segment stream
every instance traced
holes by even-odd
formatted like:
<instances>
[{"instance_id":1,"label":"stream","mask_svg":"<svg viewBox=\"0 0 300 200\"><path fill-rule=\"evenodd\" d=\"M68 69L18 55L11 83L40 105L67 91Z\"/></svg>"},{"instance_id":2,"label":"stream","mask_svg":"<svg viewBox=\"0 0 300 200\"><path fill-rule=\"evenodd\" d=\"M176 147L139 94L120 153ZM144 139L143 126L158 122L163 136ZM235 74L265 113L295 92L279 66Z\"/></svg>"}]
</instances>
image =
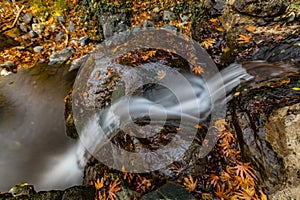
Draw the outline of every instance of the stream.
<instances>
[{"instance_id":1,"label":"stream","mask_svg":"<svg viewBox=\"0 0 300 200\"><path fill-rule=\"evenodd\" d=\"M71 87L77 73L70 73L67 66L48 66L44 64L39 64L31 69L24 69L5 77L0 77L0 175L0 191L7 191L13 186L18 183L25 182L35 185L38 190L60 189L81 182L80 176L69 177L61 177L59 182L55 183L47 180L41 180L42 175L50 168L53 168L59 161L63 154L75 141L67 137L65 133L64 114L64 98ZM73 173L81 173L78 170Z\"/></svg>"}]
</instances>

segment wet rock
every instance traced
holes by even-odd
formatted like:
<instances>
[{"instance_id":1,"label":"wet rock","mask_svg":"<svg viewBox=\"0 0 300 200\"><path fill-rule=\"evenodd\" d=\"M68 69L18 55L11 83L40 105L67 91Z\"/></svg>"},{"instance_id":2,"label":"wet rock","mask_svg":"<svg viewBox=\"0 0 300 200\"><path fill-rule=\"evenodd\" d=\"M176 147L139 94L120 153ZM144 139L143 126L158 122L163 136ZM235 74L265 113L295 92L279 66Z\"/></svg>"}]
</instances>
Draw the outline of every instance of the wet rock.
<instances>
[{"instance_id":1,"label":"wet rock","mask_svg":"<svg viewBox=\"0 0 300 200\"><path fill-rule=\"evenodd\" d=\"M287 38L279 43L275 45L269 46L271 47L265 46L261 47L259 51L254 55L254 59L257 60L265 60L269 62L287 61L291 60L296 62L300 61L300 37L296 36L291 35L293 36Z\"/></svg>"},{"instance_id":2,"label":"wet rock","mask_svg":"<svg viewBox=\"0 0 300 200\"><path fill-rule=\"evenodd\" d=\"M9 191L9 193L10 193L14 196L27 195L27 196L35 194L37 192L34 190L34 186L26 183L23 183L16 185L12 187Z\"/></svg>"},{"instance_id":3,"label":"wet rock","mask_svg":"<svg viewBox=\"0 0 300 200\"><path fill-rule=\"evenodd\" d=\"M14 66L14 63L11 61L6 61L6 62L0 65L0 69L3 68L7 69L8 70L12 70Z\"/></svg>"},{"instance_id":4,"label":"wet rock","mask_svg":"<svg viewBox=\"0 0 300 200\"><path fill-rule=\"evenodd\" d=\"M253 16L264 17L271 17L280 15L286 12L286 11L289 6L288 2L284 0L275 0L271 1L259 0L240 0L234 2L234 5L237 10L242 13L248 14Z\"/></svg>"},{"instance_id":5,"label":"wet rock","mask_svg":"<svg viewBox=\"0 0 300 200\"><path fill-rule=\"evenodd\" d=\"M296 104L300 103L300 97L298 91L293 90L294 87L298 87L300 79L298 64L294 65L295 70L291 75L291 72L287 73L283 72L280 74L273 73L279 69L274 64L270 64L276 68L272 73L272 69L267 66L266 72L271 70L269 74L261 71L264 66L260 65L258 68L260 75L265 77L245 88L238 90L242 93L238 96L233 98L229 105L229 114L228 118L237 134L243 158L255 166L256 175L259 179L259 183L266 193L270 195L280 190L286 183L291 167L295 166L296 161L294 156L298 155L298 151L290 147L288 143L298 144L297 139L295 140L298 136L293 129L299 126L295 121L297 113L292 116L280 117L282 114L281 108L286 107L290 109ZM290 130L284 126L284 122L289 118L292 123L296 123L294 127L289 126ZM291 163L287 164L285 156L290 155ZM293 169L293 175L296 176L298 166ZM294 139L287 139L287 137L293 137ZM289 80L284 84L283 80ZM282 69L286 68L283 63ZM286 153L282 155L281 151ZM254 65L257 63L251 63ZM275 114L279 112L280 114Z\"/></svg>"},{"instance_id":6,"label":"wet rock","mask_svg":"<svg viewBox=\"0 0 300 200\"><path fill-rule=\"evenodd\" d=\"M94 198L95 191L93 187L89 186L74 186L76 187L72 187L65 190L63 196L62 195L62 200L93 200Z\"/></svg>"},{"instance_id":7,"label":"wet rock","mask_svg":"<svg viewBox=\"0 0 300 200\"><path fill-rule=\"evenodd\" d=\"M45 28L45 26L41 24L37 24L35 23L33 24L32 25L32 30L39 35L42 34Z\"/></svg>"},{"instance_id":8,"label":"wet rock","mask_svg":"<svg viewBox=\"0 0 300 200\"><path fill-rule=\"evenodd\" d=\"M154 200L159 199L164 200L170 199L195 200L195 199L192 194L188 192L185 188L178 184L174 182L168 182L156 190L145 195L140 199L143 200Z\"/></svg>"},{"instance_id":9,"label":"wet rock","mask_svg":"<svg viewBox=\"0 0 300 200\"><path fill-rule=\"evenodd\" d=\"M19 25L20 30L24 32L28 32L28 30L27 26L22 23Z\"/></svg>"},{"instance_id":10,"label":"wet rock","mask_svg":"<svg viewBox=\"0 0 300 200\"><path fill-rule=\"evenodd\" d=\"M56 35L55 40L58 41L62 40L65 34L62 32L60 32Z\"/></svg>"},{"instance_id":11,"label":"wet rock","mask_svg":"<svg viewBox=\"0 0 300 200\"><path fill-rule=\"evenodd\" d=\"M27 13L22 17L22 21L26 23L26 24L30 24L33 18L33 15L31 13Z\"/></svg>"},{"instance_id":12,"label":"wet rock","mask_svg":"<svg viewBox=\"0 0 300 200\"><path fill-rule=\"evenodd\" d=\"M128 30L128 27L122 19L123 18L122 15L113 15L105 16L105 14L102 18L101 22L103 30L103 36L106 38L108 38L114 35L114 33L117 33L122 32Z\"/></svg>"},{"instance_id":13,"label":"wet rock","mask_svg":"<svg viewBox=\"0 0 300 200\"><path fill-rule=\"evenodd\" d=\"M69 71L72 71L80 69L81 66L84 65L84 64L88 58L89 56L90 55L85 55L81 57L72 61L71 64Z\"/></svg>"},{"instance_id":14,"label":"wet rock","mask_svg":"<svg viewBox=\"0 0 300 200\"><path fill-rule=\"evenodd\" d=\"M38 53L42 51L43 50L43 46L35 46L33 49L35 53Z\"/></svg>"},{"instance_id":15,"label":"wet rock","mask_svg":"<svg viewBox=\"0 0 300 200\"><path fill-rule=\"evenodd\" d=\"M279 109L270 116L267 123L265 124L266 134L266 139L270 144L273 148L277 155L283 159L283 165L286 172L286 180L283 187L279 190L270 195L270 199L275 199L273 200L282 199L300 199L300 180L297 173L299 172L300 166L299 157L300 159L300 132L299 134L300 126L300 104L295 104L295 105L284 107Z\"/></svg>"},{"instance_id":16,"label":"wet rock","mask_svg":"<svg viewBox=\"0 0 300 200\"><path fill-rule=\"evenodd\" d=\"M0 199L3 200L94 200L94 196L95 192L94 188L90 186L75 186L68 188L64 190L41 191L37 193L29 188L24 188L23 186L20 190L19 187L14 190L18 191L18 195L12 195L12 193L4 193L0 194ZM33 189L33 185L28 185L32 186ZM14 188L16 187L15 185Z\"/></svg>"},{"instance_id":17,"label":"wet rock","mask_svg":"<svg viewBox=\"0 0 300 200\"><path fill-rule=\"evenodd\" d=\"M143 26L143 28L153 28L154 27L154 23L150 22L152 21L146 20L145 19Z\"/></svg>"},{"instance_id":18,"label":"wet rock","mask_svg":"<svg viewBox=\"0 0 300 200\"><path fill-rule=\"evenodd\" d=\"M166 21L174 20L175 18L175 16L173 12L168 11L164 11L163 14L163 20Z\"/></svg>"},{"instance_id":19,"label":"wet rock","mask_svg":"<svg viewBox=\"0 0 300 200\"><path fill-rule=\"evenodd\" d=\"M66 23L66 18L63 16L56 16L56 20L59 22Z\"/></svg>"},{"instance_id":20,"label":"wet rock","mask_svg":"<svg viewBox=\"0 0 300 200\"><path fill-rule=\"evenodd\" d=\"M0 51L4 50L4 49L16 46L20 45L18 44L20 43L16 41L12 38L4 34L0 33Z\"/></svg>"},{"instance_id":21,"label":"wet rock","mask_svg":"<svg viewBox=\"0 0 300 200\"><path fill-rule=\"evenodd\" d=\"M80 38L79 41L80 45L83 46L87 45L90 41L90 38L88 36L84 36Z\"/></svg>"},{"instance_id":22,"label":"wet rock","mask_svg":"<svg viewBox=\"0 0 300 200\"><path fill-rule=\"evenodd\" d=\"M69 24L68 28L67 28L69 32L73 32L75 29L75 25L73 21L70 21Z\"/></svg>"},{"instance_id":23,"label":"wet rock","mask_svg":"<svg viewBox=\"0 0 300 200\"><path fill-rule=\"evenodd\" d=\"M57 52L52 54L49 59L50 59L49 65L60 64L64 63L66 61L72 56L73 52L75 52L75 49L72 47L68 47L62 50L63 51Z\"/></svg>"},{"instance_id":24,"label":"wet rock","mask_svg":"<svg viewBox=\"0 0 300 200\"><path fill-rule=\"evenodd\" d=\"M32 30L29 32L29 36L33 38L35 38L39 35L37 33Z\"/></svg>"},{"instance_id":25,"label":"wet rock","mask_svg":"<svg viewBox=\"0 0 300 200\"><path fill-rule=\"evenodd\" d=\"M213 17L222 15L226 8L226 0L218 0L214 1L216 2L214 6L213 6L211 10L211 14Z\"/></svg>"}]
</instances>

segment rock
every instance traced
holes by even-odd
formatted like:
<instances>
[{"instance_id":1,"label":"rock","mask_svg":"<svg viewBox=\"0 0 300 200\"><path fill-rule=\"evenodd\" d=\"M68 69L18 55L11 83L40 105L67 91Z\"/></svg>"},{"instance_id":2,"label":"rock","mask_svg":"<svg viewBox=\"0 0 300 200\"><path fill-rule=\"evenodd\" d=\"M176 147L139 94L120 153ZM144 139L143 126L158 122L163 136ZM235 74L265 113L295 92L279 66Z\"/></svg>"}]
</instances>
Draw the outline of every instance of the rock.
<instances>
[{"instance_id":1,"label":"rock","mask_svg":"<svg viewBox=\"0 0 300 200\"><path fill-rule=\"evenodd\" d=\"M173 182L168 182L156 190L147 194L146 194L140 199L143 200L152 200L159 199L163 200L172 199L193 200L196 200L191 193L183 187L177 183Z\"/></svg>"},{"instance_id":2,"label":"rock","mask_svg":"<svg viewBox=\"0 0 300 200\"><path fill-rule=\"evenodd\" d=\"M56 35L55 40L58 41L62 40L65 34L62 32L60 32Z\"/></svg>"},{"instance_id":3,"label":"rock","mask_svg":"<svg viewBox=\"0 0 300 200\"><path fill-rule=\"evenodd\" d=\"M146 20L145 19L143 26L143 28L151 28L155 27L154 24L155 23L150 22L152 21Z\"/></svg>"},{"instance_id":4,"label":"rock","mask_svg":"<svg viewBox=\"0 0 300 200\"><path fill-rule=\"evenodd\" d=\"M211 10L211 16L215 17L218 16L222 15L224 11L226 8L226 0L217 0L214 2L216 2L212 9Z\"/></svg>"},{"instance_id":5,"label":"rock","mask_svg":"<svg viewBox=\"0 0 300 200\"><path fill-rule=\"evenodd\" d=\"M295 20L296 16L295 12L291 12L288 16L287 23L292 22Z\"/></svg>"},{"instance_id":6,"label":"rock","mask_svg":"<svg viewBox=\"0 0 300 200\"><path fill-rule=\"evenodd\" d=\"M161 28L165 29L175 32L179 31L178 30L176 26L170 24L166 24Z\"/></svg>"},{"instance_id":7,"label":"rock","mask_svg":"<svg viewBox=\"0 0 300 200\"><path fill-rule=\"evenodd\" d=\"M16 46L18 46L20 43L16 41L12 38L4 34L0 33L0 51L4 50L4 49Z\"/></svg>"},{"instance_id":8,"label":"rock","mask_svg":"<svg viewBox=\"0 0 300 200\"><path fill-rule=\"evenodd\" d=\"M0 76L7 76L12 73L6 70L8 69L2 69L0 72Z\"/></svg>"},{"instance_id":9,"label":"rock","mask_svg":"<svg viewBox=\"0 0 300 200\"><path fill-rule=\"evenodd\" d=\"M28 29L27 26L22 23L19 25L20 30L26 33L27 31L28 33Z\"/></svg>"},{"instance_id":10,"label":"rock","mask_svg":"<svg viewBox=\"0 0 300 200\"><path fill-rule=\"evenodd\" d=\"M63 196L62 195L62 200L93 200L95 195L95 189L93 187L89 186L74 186L76 187L72 187L65 190Z\"/></svg>"},{"instance_id":11,"label":"rock","mask_svg":"<svg viewBox=\"0 0 300 200\"><path fill-rule=\"evenodd\" d=\"M35 46L33 49L35 53L38 53L42 51L43 47L44 46Z\"/></svg>"},{"instance_id":12,"label":"rock","mask_svg":"<svg viewBox=\"0 0 300 200\"><path fill-rule=\"evenodd\" d=\"M90 39L88 36L84 36L80 38L79 41L80 45L83 46L87 45L89 43Z\"/></svg>"},{"instance_id":13,"label":"rock","mask_svg":"<svg viewBox=\"0 0 300 200\"><path fill-rule=\"evenodd\" d=\"M75 25L73 21L70 21L69 24L68 28L67 28L69 32L73 32L75 29Z\"/></svg>"},{"instance_id":14,"label":"rock","mask_svg":"<svg viewBox=\"0 0 300 200\"><path fill-rule=\"evenodd\" d=\"M85 55L72 61L71 64L69 71L72 71L80 69L81 66L85 63L89 56L90 55Z\"/></svg>"},{"instance_id":15,"label":"rock","mask_svg":"<svg viewBox=\"0 0 300 200\"><path fill-rule=\"evenodd\" d=\"M6 61L6 62L0 65L0 68L4 68L8 70L12 70L13 66L14 68L14 63L11 61Z\"/></svg>"},{"instance_id":16,"label":"rock","mask_svg":"<svg viewBox=\"0 0 300 200\"><path fill-rule=\"evenodd\" d=\"M299 63L292 64L290 63L265 63L263 67L262 62L255 68L256 62L250 62L243 65L249 73L256 68L259 78L255 74L256 82L246 85L244 89L239 89L241 92L239 96L233 98L228 107L228 120L233 123L231 125L236 132L239 139L239 145L241 148L241 154L245 162L251 162L255 169L260 185L269 196L287 185L290 189L299 187L299 180L295 180L299 169L299 151L296 147L299 143L299 130L299 121L300 117L299 110L300 97L299 92L291 89L295 87L300 87ZM286 84L282 83L285 79L290 81ZM287 68L293 68L295 72L285 69ZM291 178L287 183L286 180L289 176ZM278 74L277 72L284 71ZM282 198L275 198L276 200Z\"/></svg>"},{"instance_id":17,"label":"rock","mask_svg":"<svg viewBox=\"0 0 300 200\"><path fill-rule=\"evenodd\" d=\"M184 15L180 17L183 22L185 22L189 20L189 17L186 15Z\"/></svg>"},{"instance_id":18,"label":"rock","mask_svg":"<svg viewBox=\"0 0 300 200\"><path fill-rule=\"evenodd\" d=\"M163 14L163 20L166 21L174 20L175 18L175 16L173 12L168 11L164 11Z\"/></svg>"},{"instance_id":19,"label":"rock","mask_svg":"<svg viewBox=\"0 0 300 200\"><path fill-rule=\"evenodd\" d=\"M22 17L22 21L26 23L26 24L30 24L33 18L33 15L31 13L27 13Z\"/></svg>"},{"instance_id":20,"label":"rock","mask_svg":"<svg viewBox=\"0 0 300 200\"><path fill-rule=\"evenodd\" d=\"M28 195L32 195L36 193L36 191L34 189L33 185L31 185L27 183L20 183L22 184L18 184L12 187L9 191L9 194L10 192L13 196Z\"/></svg>"},{"instance_id":21,"label":"rock","mask_svg":"<svg viewBox=\"0 0 300 200\"><path fill-rule=\"evenodd\" d=\"M41 24L34 23L33 25L32 23L32 30L39 35L42 34L45 28L45 26Z\"/></svg>"},{"instance_id":22,"label":"rock","mask_svg":"<svg viewBox=\"0 0 300 200\"><path fill-rule=\"evenodd\" d=\"M286 61L291 60L296 61L300 61L300 38L297 36L291 36L277 44L269 47L261 47L259 51L254 55L254 59L257 60L265 60L269 62Z\"/></svg>"},{"instance_id":23,"label":"rock","mask_svg":"<svg viewBox=\"0 0 300 200\"><path fill-rule=\"evenodd\" d=\"M59 22L66 23L66 18L63 16L56 16L56 20Z\"/></svg>"},{"instance_id":24,"label":"rock","mask_svg":"<svg viewBox=\"0 0 300 200\"><path fill-rule=\"evenodd\" d=\"M21 184L18 185L13 187L15 191L10 191L17 195L14 195L13 197L12 193L0 193L0 199L3 200L94 200L95 198L95 190L93 187L89 186L75 186L62 190L41 191L37 193L34 190L32 185L28 185L28 184L21 187L20 186ZM17 193L14 192L16 191Z\"/></svg>"},{"instance_id":25,"label":"rock","mask_svg":"<svg viewBox=\"0 0 300 200\"><path fill-rule=\"evenodd\" d=\"M299 157L300 159L300 132L299 134L300 126L300 104L296 104L291 106L287 106L279 109L271 115L265 125L266 133L266 139L270 144L273 148L277 155L283 159L283 166L286 171L286 180L284 186L279 191L275 191L271 196L270 194L270 199L276 200L279 199L300 199L300 180L297 173L299 172L300 166Z\"/></svg>"},{"instance_id":26,"label":"rock","mask_svg":"<svg viewBox=\"0 0 300 200\"><path fill-rule=\"evenodd\" d=\"M260 0L239 0L234 2L234 6L239 12L259 17L271 17L280 15L286 12L286 11L289 6L288 2L284 0L274 0L270 1Z\"/></svg>"},{"instance_id":27,"label":"rock","mask_svg":"<svg viewBox=\"0 0 300 200\"><path fill-rule=\"evenodd\" d=\"M60 64L64 63L66 61L71 57L73 52L75 52L75 49L72 47L68 47L59 52L53 53L50 57L50 62L48 63L49 65Z\"/></svg>"},{"instance_id":28,"label":"rock","mask_svg":"<svg viewBox=\"0 0 300 200\"><path fill-rule=\"evenodd\" d=\"M29 36L33 38L36 38L38 36L37 33L32 30L29 32Z\"/></svg>"},{"instance_id":29,"label":"rock","mask_svg":"<svg viewBox=\"0 0 300 200\"><path fill-rule=\"evenodd\" d=\"M106 38L108 38L114 35L114 33L117 33L122 32L128 30L128 26L122 21L122 15L118 14L120 15L116 15L102 16L102 20L101 21L103 32L103 36Z\"/></svg>"}]
</instances>

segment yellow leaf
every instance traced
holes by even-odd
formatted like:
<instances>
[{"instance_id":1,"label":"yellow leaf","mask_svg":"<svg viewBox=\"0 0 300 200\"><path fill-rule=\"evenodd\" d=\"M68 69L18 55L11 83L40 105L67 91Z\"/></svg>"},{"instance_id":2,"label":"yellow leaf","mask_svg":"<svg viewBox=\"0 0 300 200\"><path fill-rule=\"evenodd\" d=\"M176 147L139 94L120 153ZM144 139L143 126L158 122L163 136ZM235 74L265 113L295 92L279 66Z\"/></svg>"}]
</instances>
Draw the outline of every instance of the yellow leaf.
<instances>
[{"instance_id":1,"label":"yellow leaf","mask_svg":"<svg viewBox=\"0 0 300 200\"><path fill-rule=\"evenodd\" d=\"M225 30L221 27L217 27L216 30L220 31L224 31Z\"/></svg>"},{"instance_id":2,"label":"yellow leaf","mask_svg":"<svg viewBox=\"0 0 300 200\"><path fill-rule=\"evenodd\" d=\"M259 191L261 195L261 200L267 200L267 196L264 194L262 190L259 190Z\"/></svg>"},{"instance_id":3,"label":"yellow leaf","mask_svg":"<svg viewBox=\"0 0 300 200\"><path fill-rule=\"evenodd\" d=\"M293 87L292 90L299 91L300 91L300 88L298 87Z\"/></svg>"},{"instance_id":4,"label":"yellow leaf","mask_svg":"<svg viewBox=\"0 0 300 200\"><path fill-rule=\"evenodd\" d=\"M204 40L201 44L207 49L210 47L213 47L214 42L215 44L215 39L209 38L208 38Z\"/></svg>"},{"instance_id":5,"label":"yellow leaf","mask_svg":"<svg viewBox=\"0 0 300 200\"><path fill-rule=\"evenodd\" d=\"M196 74L199 75L204 71L203 68L202 68L199 66L195 67L191 70Z\"/></svg>"},{"instance_id":6,"label":"yellow leaf","mask_svg":"<svg viewBox=\"0 0 300 200\"><path fill-rule=\"evenodd\" d=\"M251 33L255 31L256 30L256 26L250 25L245 28L245 29Z\"/></svg>"},{"instance_id":7,"label":"yellow leaf","mask_svg":"<svg viewBox=\"0 0 300 200\"><path fill-rule=\"evenodd\" d=\"M217 18L213 18L209 20L211 23L215 25L216 23L217 25L218 19Z\"/></svg>"},{"instance_id":8,"label":"yellow leaf","mask_svg":"<svg viewBox=\"0 0 300 200\"><path fill-rule=\"evenodd\" d=\"M252 37L248 35L244 35L240 34L239 37L240 38L237 38L238 43L240 44L249 43L251 38Z\"/></svg>"},{"instance_id":9,"label":"yellow leaf","mask_svg":"<svg viewBox=\"0 0 300 200\"><path fill-rule=\"evenodd\" d=\"M194 126L196 129L201 129L202 127L202 126L198 124Z\"/></svg>"},{"instance_id":10,"label":"yellow leaf","mask_svg":"<svg viewBox=\"0 0 300 200\"><path fill-rule=\"evenodd\" d=\"M120 3L118 1L114 1L113 4L117 6L120 6Z\"/></svg>"},{"instance_id":11,"label":"yellow leaf","mask_svg":"<svg viewBox=\"0 0 300 200\"><path fill-rule=\"evenodd\" d=\"M95 187L97 191L98 190L101 189L104 185L104 178L102 177L100 182L99 177L95 183Z\"/></svg>"}]
</instances>

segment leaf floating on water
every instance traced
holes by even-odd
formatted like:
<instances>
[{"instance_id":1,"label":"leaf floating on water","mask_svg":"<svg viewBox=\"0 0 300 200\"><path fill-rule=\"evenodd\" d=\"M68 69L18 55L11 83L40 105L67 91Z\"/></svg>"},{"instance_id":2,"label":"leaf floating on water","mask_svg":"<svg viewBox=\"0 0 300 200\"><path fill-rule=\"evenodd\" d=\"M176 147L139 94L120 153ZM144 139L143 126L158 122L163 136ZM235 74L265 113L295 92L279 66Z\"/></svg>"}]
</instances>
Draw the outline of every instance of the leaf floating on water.
<instances>
[{"instance_id":1,"label":"leaf floating on water","mask_svg":"<svg viewBox=\"0 0 300 200\"><path fill-rule=\"evenodd\" d=\"M202 126L198 124L194 126L196 129L201 129L202 127Z\"/></svg>"},{"instance_id":2,"label":"leaf floating on water","mask_svg":"<svg viewBox=\"0 0 300 200\"><path fill-rule=\"evenodd\" d=\"M296 91L300 91L300 88L298 87L293 87L292 90Z\"/></svg>"},{"instance_id":3,"label":"leaf floating on water","mask_svg":"<svg viewBox=\"0 0 300 200\"><path fill-rule=\"evenodd\" d=\"M160 79L160 80L164 78L166 75L166 71L162 70L161 70L157 72L158 79Z\"/></svg>"},{"instance_id":4,"label":"leaf floating on water","mask_svg":"<svg viewBox=\"0 0 300 200\"><path fill-rule=\"evenodd\" d=\"M241 34L240 33L239 38L235 39L237 40L239 44L243 44L248 43L250 42L251 36L249 35L245 35Z\"/></svg>"},{"instance_id":5,"label":"leaf floating on water","mask_svg":"<svg viewBox=\"0 0 300 200\"><path fill-rule=\"evenodd\" d=\"M198 67L194 67L192 70L195 74L199 75L204 71L203 68L202 69L199 65Z\"/></svg>"}]
</instances>

